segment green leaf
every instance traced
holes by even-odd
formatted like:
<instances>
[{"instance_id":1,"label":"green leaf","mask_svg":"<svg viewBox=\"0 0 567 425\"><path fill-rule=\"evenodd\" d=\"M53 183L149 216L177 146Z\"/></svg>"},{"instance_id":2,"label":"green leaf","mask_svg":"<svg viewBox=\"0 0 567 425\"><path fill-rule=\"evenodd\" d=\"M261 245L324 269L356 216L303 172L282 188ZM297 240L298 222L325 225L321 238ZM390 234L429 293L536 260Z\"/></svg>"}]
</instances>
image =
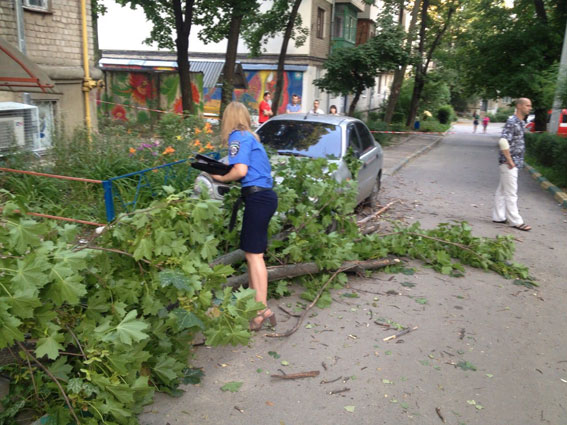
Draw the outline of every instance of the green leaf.
<instances>
[{"instance_id":1,"label":"green leaf","mask_svg":"<svg viewBox=\"0 0 567 425\"><path fill-rule=\"evenodd\" d=\"M18 222L9 222L8 226L10 229L9 233L10 235L9 241L11 247L15 249L20 254L24 254L28 247L38 247L41 243L40 235L46 232L46 225L38 223L33 220L26 219L22 219Z\"/></svg>"},{"instance_id":2,"label":"green leaf","mask_svg":"<svg viewBox=\"0 0 567 425\"><path fill-rule=\"evenodd\" d=\"M17 341L24 341L24 334L18 329L22 322L18 319L9 313L8 314L7 306L0 303L0 349L13 345Z\"/></svg>"},{"instance_id":3,"label":"green leaf","mask_svg":"<svg viewBox=\"0 0 567 425\"><path fill-rule=\"evenodd\" d=\"M276 359L279 359L281 357L277 352L273 351L269 351L268 354L269 355Z\"/></svg>"},{"instance_id":4,"label":"green leaf","mask_svg":"<svg viewBox=\"0 0 567 425\"><path fill-rule=\"evenodd\" d=\"M185 367L185 365L175 359L175 358L167 356L166 354L162 354L155 365L152 370L164 383L169 384L177 378L182 376L182 371Z\"/></svg>"},{"instance_id":5,"label":"green leaf","mask_svg":"<svg viewBox=\"0 0 567 425\"><path fill-rule=\"evenodd\" d=\"M139 242L136 247L133 253L134 258L137 262L143 258L152 259L153 253L154 245L150 237L143 237Z\"/></svg>"},{"instance_id":6,"label":"green leaf","mask_svg":"<svg viewBox=\"0 0 567 425\"><path fill-rule=\"evenodd\" d=\"M67 363L67 359L65 356L61 356L48 367L49 371L57 378L64 381L69 381L69 376L72 372L73 368L71 365Z\"/></svg>"},{"instance_id":7,"label":"green leaf","mask_svg":"<svg viewBox=\"0 0 567 425\"><path fill-rule=\"evenodd\" d=\"M178 271L174 270L163 270L158 273L160 285L163 287L172 286L181 291L190 292L190 297L193 293L189 278L184 274Z\"/></svg>"},{"instance_id":8,"label":"green leaf","mask_svg":"<svg viewBox=\"0 0 567 425\"><path fill-rule=\"evenodd\" d=\"M191 384L195 385L200 383L201 382L201 378L203 378L204 374L203 370L199 368L192 368L186 367L183 371L182 383L186 385Z\"/></svg>"},{"instance_id":9,"label":"green leaf","mask_svg":"<svg viewBox=\"0 0 567 425\"><path fill-rule=\"evenodd\" d=\"M33 317L35 308L42 305L34 288L27 288L29 289L15 291L12 297L4 297L0 298L0 302L5 302L11 306L11 310L13 314L23 319L29 318Z\"/></svg>"},{"instance_id":10,"label":"green leaf","mask_svg":"<svg viewBox=\"0 0 567 425\"><path fill-rule=\"evenodd\" d=\"M420 298L415 298L414 301L419 304L422 304L423 305L428 303L427 299L422 297L418 297Z\"/></svg>"},{"instance_id":11,"label":"green leaf","mask_svg":"<svg viewBox=\"0 0 567 425\"><path fill-rule=\"evenodd\" d=\"M60 334L55 334L47 337L41 338L38 340L35 351L36 356L39 358L43 357L45 355L52 360L56 359L59 355L59 351L65 349L59 342L63 341L63 336Z\"/></svg>"},{"instance_id":12,"label":"green leaf","mask_svg":"<svg viewBox=\"0 0 567 425\"><path fill-rule=\"evenodd\" d=\"M110 333L102 340L107 341L112 340L117 337L123 344L131 345L133 341L140 341L149 337L147 334L142 331L148 328L148 324L140 320L136 320L137 310L131 310L116 327L113 332Z\"/></svg>"},{"instance_id":13,"label":"green leaf","mask_svg":"<svg viewBox=\"0 0 567 425\"><path fill-rule=\"evenodd\" d=\"M80 298L86 294L86 288L84 284L80 283L82 280L81 276L77 275L72 275L72 270L65 268L58 268L56 265L51 272L54 282L50 284L46 293L47 297L53 301L58 306L66 302L71 305L75 305L78 304ZM65 273L60 273L64 271L65 270Z\"/></svg>"},{"instance_id":14,"label":"green leaf","mask_svg":"<svg viewBox=\"0 0 567 425\"><path fill-rule=\"evenodd\" d=\"M243 383L244 382L241 382L231 381L222 386L220 389L223 391L238 392Z\"/></svg>"},{"instance_id":15,"label":"green leaf","mask_svg":"<svg viewBox=\"0 0 567 425\"><path fill-rule=\"evenodd\" d=\"M455 366L460 368L465 371L468 370L475 371L478 369L473 364L467 361L461 361Z\"/></svg>"},{"instance_id":16,"label":"green leaf","mask_svg":"<svg viewBox=\"0 0 567 425\"><path fill-rule=\"evenodd\" d=\"M355 409L355 406L351 405L347 405L349 406L344 406L344 409L348 412L350 413L354 413Z\"/></svg>"},{"instance_id":17,"label":"green leaf","mask_svg":"<svg viewBox=\"0 0 567 425\"><path fill-rule=\"evenodd\" d=\"M46 257L35 253L31 253L22 260L18 259L16 272L12 278L12 281L15 289L27 289L33 286L39 289L49 282L49 274L45 271L52 267L46 259Z\"/></svg>"},{"instance_id":18,"label":"green leaf","mask_svg":"<svg viewBox=\"0 0 567 425\"><path fill-rule=\"evenodd\" d=\"M205 330L205 326L203 323L193 312L189 312L183 309L179 308L172 311L171 314L175 317L177 321L177 325L179 330L184 330L193 328L197 328L201 330Z\"/></svg>"}]
</instances>

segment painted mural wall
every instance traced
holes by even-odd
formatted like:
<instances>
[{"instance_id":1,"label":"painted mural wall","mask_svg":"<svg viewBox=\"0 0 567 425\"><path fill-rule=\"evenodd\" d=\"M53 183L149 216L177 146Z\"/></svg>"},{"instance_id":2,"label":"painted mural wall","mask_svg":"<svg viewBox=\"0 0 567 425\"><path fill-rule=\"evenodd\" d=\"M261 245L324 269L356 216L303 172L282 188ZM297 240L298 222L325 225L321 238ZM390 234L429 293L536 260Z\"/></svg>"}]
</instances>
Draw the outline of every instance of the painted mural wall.
<instances>
[{"instance_id":1,"label":"painted mural wall","mask_svg":"<svg viewBox=\"0 0 567 425\"><path fill-rule=\"evenodd\" d=\"M166 112L182 113L182 106L178 73L133 72L117 71L105 71L106 88L97 91L97 113L101 116L133 124L153 124L159 119L159 115ZM191 83L192 95L196 113L200 115L204 112L203 73L191 73Z\"/></svg>"},{"instance_id":2,"label":"painted mural wall","mask_svg":"<svg viewBox=\"0 0 567 425\"><path fill-rule=\"evenodd\" d=\"M252 114L257 115L259 103L261 102L265 91L269 91L273 94L275 90L277 73L275 70L244 71L248 84L248 90L238 89L234 91L233 99L245 104ZM295 71L286 71L284 74L284 83L281 104L278 113L284 113L287 104L291 102L291 98L292 94L297 94L302 97L303 76L303 72ZM220 110L221 92L221 88L204 89L204 112L208 114L218 115Z\"/></svg>"}]
</instances>

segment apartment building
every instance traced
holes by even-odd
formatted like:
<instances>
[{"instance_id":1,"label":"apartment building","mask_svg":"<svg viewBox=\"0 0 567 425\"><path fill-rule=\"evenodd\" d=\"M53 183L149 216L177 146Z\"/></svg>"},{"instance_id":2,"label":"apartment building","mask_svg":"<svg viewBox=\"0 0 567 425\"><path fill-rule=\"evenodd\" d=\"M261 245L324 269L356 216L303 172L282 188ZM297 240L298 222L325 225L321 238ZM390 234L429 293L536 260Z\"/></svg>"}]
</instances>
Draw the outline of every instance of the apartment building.
<instances>
[{"instance_id":1,"label":"apartment building","mask_svg":"<svg viewBox=\"0 0 567 425\"><path fill-rule=\"evenodd\" d=\"M87 89L95 87L97 82L93 80L85 82L85 78L89 77L96 80L102 76L100 70L94 68L94 58L93 31L91 19L91 2L87 0L66 1L62 0L1 0L0 5L0 49L3 55L0 65L0 106L8 102L16 104L28 104L37 106L39 112L40 148L51 145L50 137L56 126L69 132L78 127L83 127L87 121L96 126L96 108L94 94ZM86 59L89 69L83 69ZM46 79L47 84L39 84ZM16 71L22 75L14 75ZM87 110L91 111L87 118ZM36 81L35 85L28 82ZM86 31L83 35L83 27Z\"/></svg>"},{"instance_id":2,"label":"apartment building","mask_svg":"<svg viewBox=\"0 0 567 425\"><path fill-rule=\"evenodd\" d=\"M303 111L311 109L314 99L319 99L322 109L326 110L334 103L342 113L348 108L350 98L335 97L318 89L312 82L323 75L323 65L333 48L354 46L364 42L375 33L374 21L379 11L379 6L371 6L360 0L302 0L299 11L303 24L310 30L304 44L297 47L292 39L289 44L285 64L283 96L279 111L283 112L293 93L301 96ZM160 60L169 65L176 60L175 53L161 52L140 43L150 34L151 26L145 22L142 12L122 9L105 0L109 12L99 20L99 44L102 54L100 65L103 70L112 62L114 67L151 60L154 67ZM242 69L247 83L245 88L235 90L235 98L246 104L251 111L256 111L265 91L273 91L276 84L276 71L282 40L279 35L268 41L261 56L251 58L243 41L239 42L237 62ZM190 58L192 63L201 62L199 69L217 70L212 86L203 85L204 113L214 115L218 113L220 102L220 88L216 84L221 71L213 63L223 63L227 42L205 44L196 36L199 28L193 26L189 42ZM366 110L375 108L387 97L389 76L383 76L377 80L376 87L368 90L359 102L359 109ZM130 40L120 40L119 33L127 30ZM115 23L124 21L132 22L127 29ZM206 74L203 79L212 81ZM136 39L132 32L139 34Z\"/></svg>"}]
</instances>

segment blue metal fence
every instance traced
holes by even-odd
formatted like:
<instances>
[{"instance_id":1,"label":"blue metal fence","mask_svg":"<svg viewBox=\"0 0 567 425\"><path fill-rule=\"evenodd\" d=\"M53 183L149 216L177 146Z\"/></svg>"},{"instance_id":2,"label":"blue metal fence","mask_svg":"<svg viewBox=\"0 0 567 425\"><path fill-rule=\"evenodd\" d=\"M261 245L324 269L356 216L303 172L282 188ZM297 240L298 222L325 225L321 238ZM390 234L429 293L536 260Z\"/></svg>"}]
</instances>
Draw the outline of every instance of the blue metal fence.
<instances>
[{"instance_id":1,"label":"blue metal fence","mask_svg":"<svg viewBox=\"0 0 567 425\"><path fill-rule=\"evenodd\" d=\"M126 211L131 211L135 209L140 196L140 192L145 188L149 190L152 196L156 195L154 190L150 183L146 174L153 171L162 169L165 173L164 178L164 186L172 179L176 177L177 173L174 167L175 165L186 163L187 159L181 160L134 172L115 177L102 181L103 187L107 221L110 222L114 220L116 215L115 204L115 197ZM114 182L127 178L136 178L138 179L134 196L132 200L127 202L122 197L118 190L114 190ZM221 156L220 152L207 153L211 157L218 160ZM191 173L195 169L188 167L186 179L189 180Z\"/></svg>"}]
</instances>

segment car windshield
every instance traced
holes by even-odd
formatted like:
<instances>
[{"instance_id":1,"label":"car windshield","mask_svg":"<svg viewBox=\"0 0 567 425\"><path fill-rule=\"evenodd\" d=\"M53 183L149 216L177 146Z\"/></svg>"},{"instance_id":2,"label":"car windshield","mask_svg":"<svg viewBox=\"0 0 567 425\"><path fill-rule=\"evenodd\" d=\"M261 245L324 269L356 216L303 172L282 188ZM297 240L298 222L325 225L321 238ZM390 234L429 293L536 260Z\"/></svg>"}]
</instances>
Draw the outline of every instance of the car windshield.
<instances>
[{"instance_id":1,"label":"car windshield","mask_svg":"<svg viewBox=\"0 0 567 425\"><path fill-rule=\"evenodd\" d=\"M276 150L279 154L283 154L319 158L339 158L341 154L341 131L339 126L320 122L298 121L275 120L269 121L257 131L264 146Z\"/></svg>"}]
</instances>

